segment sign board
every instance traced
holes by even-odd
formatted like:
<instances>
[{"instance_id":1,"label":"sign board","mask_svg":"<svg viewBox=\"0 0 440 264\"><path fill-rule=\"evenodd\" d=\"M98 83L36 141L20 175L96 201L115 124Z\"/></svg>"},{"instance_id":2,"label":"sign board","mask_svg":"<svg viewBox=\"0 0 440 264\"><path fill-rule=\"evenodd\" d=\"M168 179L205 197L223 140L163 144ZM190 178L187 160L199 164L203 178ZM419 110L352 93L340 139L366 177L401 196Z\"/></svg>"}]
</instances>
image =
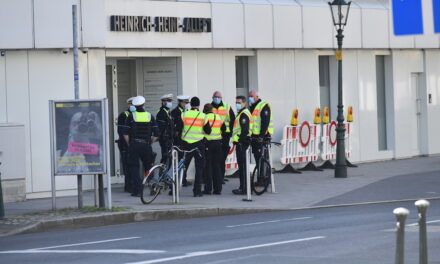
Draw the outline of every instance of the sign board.
<instances>
[{"instance_id":1,"label":"sign board","mask_svg":"<svg viewBox=\"0 0 440 264\"><path fill-rule=\"evenodd\" d=\"M434 25L434 29L435 33L440 33L440 0L433 0L432 6L433 12Z\"/></svg>"},{"instance_id":2,"label":"sign board","mask_svg":"<svg viewBox=\"0 0 440 264\"><path fill-rule=\"evenodd\" d=\"M54 175L76 175L99 174L105 174L107 170L106 165L107 155L107 122L106 113L107 101L103 99L101 100L81 100L59 101L50 101L51 125L52 161L53 171Z\"/></svg>"},{"instance_id":3,"label":"sign board","mask_svg":"<svg viewBox=\"0 0 440 264\"><path fill-rule=\"evenodd\" d=\"M394 27L394 33L396 36L403 35L419 35L424 33L423 25L422 4L422 0L392 0L393 23Z\"/></svg>"}]
</instances>

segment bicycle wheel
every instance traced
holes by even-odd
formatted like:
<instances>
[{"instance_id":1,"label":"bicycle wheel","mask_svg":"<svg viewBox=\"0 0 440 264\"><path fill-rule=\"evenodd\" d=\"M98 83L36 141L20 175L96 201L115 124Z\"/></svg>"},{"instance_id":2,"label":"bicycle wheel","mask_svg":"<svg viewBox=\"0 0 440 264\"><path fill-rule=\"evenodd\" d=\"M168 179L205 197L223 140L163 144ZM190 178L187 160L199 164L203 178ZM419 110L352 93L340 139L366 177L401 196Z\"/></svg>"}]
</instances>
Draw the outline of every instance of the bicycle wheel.
<instances>
[{"instance_id":1,"label":"bicycle wheel","mask_svg":"<svg viewBox=\"0 0 440 264\"><path fill-rule=\"evenodd\" d=\"M148 171L142 183L142 189L141 196L140 198L143 204L149 204L155 200L156 198L160 193L163 187L161 184L161 180L163 177L164 169L165 171L164 165L156 165Z\"/></svg>"},{"instance_id":2,"label":"bicycle wheel","mask_svg":"<svg viewBox=\"0 0 440 264\"><path fill-rule=\"evenodd\" d=\"M251 186L253 191L256 195L260 195L264 193L267 189L270 182L271 168L270 163L265 159L261 158L258 166L256 166L253 172L251 179Z\"/></svg>"}]
</instances>

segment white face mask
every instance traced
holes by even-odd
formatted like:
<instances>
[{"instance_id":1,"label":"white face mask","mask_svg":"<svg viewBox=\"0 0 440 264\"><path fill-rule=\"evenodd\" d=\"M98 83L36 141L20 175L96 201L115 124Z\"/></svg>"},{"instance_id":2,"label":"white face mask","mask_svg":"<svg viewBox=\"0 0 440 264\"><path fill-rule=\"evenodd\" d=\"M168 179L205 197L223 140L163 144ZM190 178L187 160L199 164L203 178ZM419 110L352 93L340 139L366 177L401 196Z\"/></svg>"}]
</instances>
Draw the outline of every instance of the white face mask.
<instances>
[{"instance_id":1,"label":"white face mask","mask_svg":"<svg viewBox=\"0 0 440 264\"><path fill-rule=\"evenodd\" d=\"M241 104L236 104L236 108L238 112L239 111L243 108Z\"/></svg>"},{"instance_id":2,"label":"white face mask","mask_svg":"<svg viewBox=\"0 0 440 264\"><path fill-rule=\"evenodd\" d=\"M191 108L190 104L186 104L185 107L186 110L190 110Z\"/></svg>"},{"instance_id":3,"label":"white face mask","mask_svg":"<svg viewBox=\"0 0 440 264\"><path fill-rule=\"evenodd\" d=\"M167 102L166 105L167 108L171 109L173 105L172 102Z\"/></svg>"}]
</instances>

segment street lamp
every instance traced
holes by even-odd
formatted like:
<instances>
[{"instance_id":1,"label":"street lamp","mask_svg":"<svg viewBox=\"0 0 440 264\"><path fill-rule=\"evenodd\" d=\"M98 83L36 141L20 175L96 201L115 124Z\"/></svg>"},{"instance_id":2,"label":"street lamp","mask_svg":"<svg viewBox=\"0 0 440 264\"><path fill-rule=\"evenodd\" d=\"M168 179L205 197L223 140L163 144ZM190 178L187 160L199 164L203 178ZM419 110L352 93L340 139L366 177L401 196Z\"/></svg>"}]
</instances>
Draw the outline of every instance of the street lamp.
<instances>
[{"instance_id":1,"label":"street lamp","mask_svg":"<svg viewBox=\"0 0 440 264\"><path fill-rule=\"evenodd\" d=\"M346 25L348 17L351 1L347 2L344 0L335 0L328 3L330 7L331 12L334 26L337 31L337 35L336 36L337 40L338 48L336 52L336 60L338 60L338 112L337 119L338 123L336 128L337 136L336 162L335 167L335 178L347 178L347 168L345 154L345 134L343 108L343 101L342 78L342 55L343 31Z\"/></svg>"}]
</instances>

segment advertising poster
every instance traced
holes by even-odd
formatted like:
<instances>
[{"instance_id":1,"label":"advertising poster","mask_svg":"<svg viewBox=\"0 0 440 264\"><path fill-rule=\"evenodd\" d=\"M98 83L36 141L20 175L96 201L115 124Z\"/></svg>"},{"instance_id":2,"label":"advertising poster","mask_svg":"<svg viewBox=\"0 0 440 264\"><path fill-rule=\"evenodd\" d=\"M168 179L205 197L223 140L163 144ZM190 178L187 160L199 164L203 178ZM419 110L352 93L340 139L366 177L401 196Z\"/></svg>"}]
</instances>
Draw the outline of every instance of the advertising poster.
<instances>
[{"instance_id":1,"label":"advertising poster","mask_svg":"<svg viewBox=\"0 0 440 264\"><path fill-rule=\"evenodd\" d=\"M103 101L99 100L81 100L79 101L53 101L52 110L52 130L54 154L54 171L55 175L100 174L105 172L105 142L103 116Z\"/></svg>"}]
</instances>

